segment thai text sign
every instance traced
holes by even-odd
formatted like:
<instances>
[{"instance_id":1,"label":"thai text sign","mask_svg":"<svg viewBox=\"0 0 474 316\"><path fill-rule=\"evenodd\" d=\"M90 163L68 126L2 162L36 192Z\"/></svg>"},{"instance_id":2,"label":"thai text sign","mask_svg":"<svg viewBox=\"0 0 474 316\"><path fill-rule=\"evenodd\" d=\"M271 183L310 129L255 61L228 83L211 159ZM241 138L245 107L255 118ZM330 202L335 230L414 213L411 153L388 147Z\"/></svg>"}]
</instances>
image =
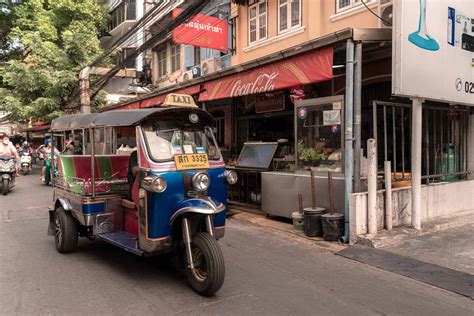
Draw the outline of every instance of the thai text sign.
<instances>
[{"instance_id":1,"label":"thai text sign","mask_svg":"<svg viewBox=\"0 0 474 316\"><path fill-rule=\"evenodd\" d=\"M257 113L264 113L269 112L280 111L285 109L285 97L283 92L279 92L281 93L275 93L269 96L265 94L256 96L255 111Z\"/></svg>"},{"instance_id":2,"label":"thai text sign","mask_svg":"<svg viewBox=\"0 0 474 316\"><path fill-rule=\"evenodd\" d=\"M204 84L204 92L200 94L199 101L205 101L235 97L253 94L258 94L292 87L296 85L316 83L332 79L333 52L333 48L326 48L320 50L289 58L282 61L249 70L244 72L208 82Z\"/></svg>"},{"instance_id":3,"label":"thai text sign","mask_svg":"<svg viewBox=\"0 0 474 316\"><path fill-rule=\"evenodd\" d=\"M228 51L228 23L224 20L202 14L197 14L187 22L177 27L173 31L173 39L175 43L182 44L187 44L195 46L209 48L224 51Z\"/></svg>"}]
</instances>

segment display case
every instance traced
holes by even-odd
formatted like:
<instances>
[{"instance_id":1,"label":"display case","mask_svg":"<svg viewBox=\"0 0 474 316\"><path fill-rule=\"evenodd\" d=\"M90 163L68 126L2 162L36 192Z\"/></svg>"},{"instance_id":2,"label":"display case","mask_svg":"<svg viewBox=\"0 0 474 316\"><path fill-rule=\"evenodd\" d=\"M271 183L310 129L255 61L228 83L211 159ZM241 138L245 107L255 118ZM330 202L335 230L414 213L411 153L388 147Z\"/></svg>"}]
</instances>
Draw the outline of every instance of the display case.
<instances>
[{"instance_id":1,"label":"display case","mask_svg":"<svg viewBox=\"0 0 474 316\"><path fill-rule=\"evenodd\" d=\"M335 96L333 97L311 99L298 101L296 105L295 126L295 141L296 165L298 170L308 170L312 167L315 172L343 172L343 134L344 100L343 96Z\"/></svg>"}]
</instances>

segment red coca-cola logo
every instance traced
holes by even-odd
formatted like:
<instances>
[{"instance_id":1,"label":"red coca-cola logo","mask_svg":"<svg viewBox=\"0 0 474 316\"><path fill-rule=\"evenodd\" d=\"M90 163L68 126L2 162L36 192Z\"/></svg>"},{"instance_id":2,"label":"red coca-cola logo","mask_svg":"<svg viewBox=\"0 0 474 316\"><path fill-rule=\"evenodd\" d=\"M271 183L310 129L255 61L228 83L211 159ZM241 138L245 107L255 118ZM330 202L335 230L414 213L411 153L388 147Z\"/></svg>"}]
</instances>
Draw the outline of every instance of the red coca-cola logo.
<instances>
[{"instance_id":1,"label":"red coca-cola logo","mask_svg":"<svg viewBox=\"0 0 474 316\"><path fill-rule=\"evenodd\" d=\"M273 72L270 74L260 74L254 81L248 82L243 83L240 78L236 81L232 87L231 93L231 97L268 92L276 90L275 89L274 79L278 76L279 72Z\"/></svg>"}]
</instances>

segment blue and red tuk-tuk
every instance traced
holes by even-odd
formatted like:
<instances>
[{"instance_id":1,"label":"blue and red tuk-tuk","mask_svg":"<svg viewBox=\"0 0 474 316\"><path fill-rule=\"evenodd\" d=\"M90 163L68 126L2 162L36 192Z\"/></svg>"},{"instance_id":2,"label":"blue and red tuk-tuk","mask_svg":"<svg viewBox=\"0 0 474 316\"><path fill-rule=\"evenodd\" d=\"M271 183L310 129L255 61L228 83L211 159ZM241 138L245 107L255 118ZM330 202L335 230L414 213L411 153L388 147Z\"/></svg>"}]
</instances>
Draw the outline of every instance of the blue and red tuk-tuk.
<instances>
[{"instance_id":1,"label":"blue and red tuk-tuk","mask_svg":"<svg viewBox=\"0 0 474 316\"><path fill-rule=\"evenodd\" d=\"M169 94L161 107L149 109L125 110L98 113L66 115L53 121L51 127L53 134L75 138L75 155L61 155L57 161L57 172L54 177L54 209L50 211L49 234L54 236L57 252L64 253L76 250L79 237L102 240L139 256L150 256L167 252L176 252L183 260L189 283L196 292L206 296L212 295L222 287L225 273L224 259L217 240L224 236L227 202L227 185L237 183L237 174L233 171L227 170L212 131L213 119L209 113L197 107L192 97L187 95Z\"/></svg>"}]
</instances>

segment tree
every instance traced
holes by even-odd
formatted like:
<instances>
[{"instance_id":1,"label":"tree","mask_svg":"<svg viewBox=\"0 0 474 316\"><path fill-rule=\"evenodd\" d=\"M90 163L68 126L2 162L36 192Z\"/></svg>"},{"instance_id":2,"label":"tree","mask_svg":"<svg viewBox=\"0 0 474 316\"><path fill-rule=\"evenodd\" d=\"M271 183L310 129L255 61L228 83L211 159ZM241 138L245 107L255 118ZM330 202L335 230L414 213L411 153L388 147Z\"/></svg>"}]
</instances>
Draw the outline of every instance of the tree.
<instances>
[{"instance_id":1,"label":"tree","mask_svg":"<svg viewBox=\"0 0 474 316\"><path fill-rule=\"evenodd\" d=\"M107 28L108 16L106 10L94 0L44 0L4 1L0 0L5 6L0 10L5 18L0 25L0 110L10 112L12 117L17 120L27 120L34 119L49 120L59 116L63 113L74 111L70 104L76 104L79 71L102 53L98 36ZM5 62L2 67L1 61Z\"/></svg>"}]
</instances>

